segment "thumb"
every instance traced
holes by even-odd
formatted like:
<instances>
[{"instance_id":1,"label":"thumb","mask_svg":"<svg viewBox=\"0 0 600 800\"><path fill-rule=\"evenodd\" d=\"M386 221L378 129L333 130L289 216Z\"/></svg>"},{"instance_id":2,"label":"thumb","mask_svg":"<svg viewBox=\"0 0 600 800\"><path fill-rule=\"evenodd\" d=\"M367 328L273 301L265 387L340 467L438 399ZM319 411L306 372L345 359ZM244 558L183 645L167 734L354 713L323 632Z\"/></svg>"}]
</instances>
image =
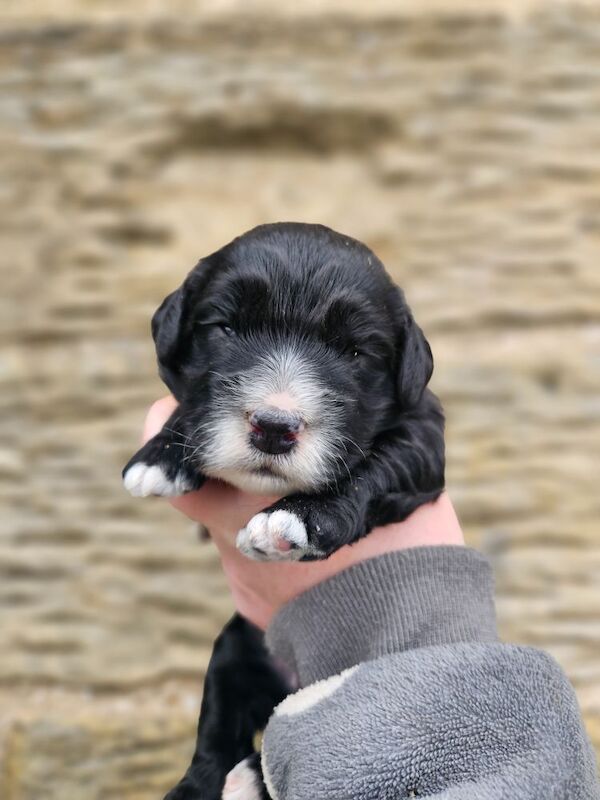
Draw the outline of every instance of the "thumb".
<instances>
[{"instance_id":1,"label":"thumb","mask_svg":"<svg viewBox=\"0 0 600 800\"><path fill-rule=\"evenodd\" d=\"M153 403L147 413L143 428L142 443L145 443L159 432L165 423L177 407L178 403L172 395L168 395Z\"/></svg>"}]
</instances>

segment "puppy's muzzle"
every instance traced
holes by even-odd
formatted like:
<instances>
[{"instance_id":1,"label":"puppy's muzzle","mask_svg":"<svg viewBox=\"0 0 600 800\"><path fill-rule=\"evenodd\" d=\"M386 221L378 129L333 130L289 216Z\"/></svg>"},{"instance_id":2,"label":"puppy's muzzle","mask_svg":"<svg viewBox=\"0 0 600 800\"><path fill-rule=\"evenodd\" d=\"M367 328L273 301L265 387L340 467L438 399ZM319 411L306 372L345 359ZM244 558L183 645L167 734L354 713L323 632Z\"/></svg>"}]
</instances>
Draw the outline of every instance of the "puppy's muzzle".
<instances>
[{"instance_id":1,"label":"puppy's muzzle","mask_svg":"<svg viewBox=\"0 0 600 800\"><path fill-rule=\"evenodd\" d=\"M273 407L265 407L255 411L248 417L251 428L250 441L253 446L264 453L275 455L287 453L295 447L300 433L303 427L302 419L298 413Z\"/></svg>"}]
</instances>

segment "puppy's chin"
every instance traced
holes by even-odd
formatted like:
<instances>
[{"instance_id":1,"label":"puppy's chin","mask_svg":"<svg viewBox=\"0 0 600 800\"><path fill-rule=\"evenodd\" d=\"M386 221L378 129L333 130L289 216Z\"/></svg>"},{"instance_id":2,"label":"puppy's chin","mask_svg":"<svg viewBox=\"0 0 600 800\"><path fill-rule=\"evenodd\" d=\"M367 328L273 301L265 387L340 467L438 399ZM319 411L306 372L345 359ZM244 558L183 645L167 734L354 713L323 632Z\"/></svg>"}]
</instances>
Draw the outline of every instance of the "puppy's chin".
<instances>
[{"instance_id":1,"label":"puppy's chin","mask_svg":"<svg viewBox=\"0 0 600 800\"><path fill-rule=\"evenodd\" d=\"M273 495L284 496L301 490L303 488L280 476L264 472L256 472L239 469L223 469L213 472L206 471L210 476L226 482L245 492L261 495Z\"/></svg>"}]
</instances>

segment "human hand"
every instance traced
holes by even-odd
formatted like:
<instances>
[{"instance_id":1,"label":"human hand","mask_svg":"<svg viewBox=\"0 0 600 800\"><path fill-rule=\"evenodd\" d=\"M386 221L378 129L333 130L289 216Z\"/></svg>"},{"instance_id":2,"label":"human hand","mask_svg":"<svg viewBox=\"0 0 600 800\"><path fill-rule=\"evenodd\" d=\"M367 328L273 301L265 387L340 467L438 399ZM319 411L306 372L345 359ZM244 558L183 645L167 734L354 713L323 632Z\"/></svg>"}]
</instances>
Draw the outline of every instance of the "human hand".
<instances>
[{"instance_id":1,"label":"human hand","mask_svg":"<svg viewBox=\"0 0 600 800\"><path fill-rule=\"evenodd\" d=\"M383 553L415 546L446 544L464 545L462 532L450 501L445 493L435 502L420 507L407 519L402 522L375 529L366 537L351 545L345 546L323 561L299 562L258 562L250 560L237 550L235 542L238 531L245 526L248 520L278 498L247 494L223 482L208 480L199 491L168 499L172 505L191 519L205 524L219 552L237 609L247 619L262 628L266 627L274 613L284 604L311 587L353 564ZM158 432L177 406L176 400L170 395L154 403L148 413L144 427L143 443Z\"/></svg>"}]
</instances>

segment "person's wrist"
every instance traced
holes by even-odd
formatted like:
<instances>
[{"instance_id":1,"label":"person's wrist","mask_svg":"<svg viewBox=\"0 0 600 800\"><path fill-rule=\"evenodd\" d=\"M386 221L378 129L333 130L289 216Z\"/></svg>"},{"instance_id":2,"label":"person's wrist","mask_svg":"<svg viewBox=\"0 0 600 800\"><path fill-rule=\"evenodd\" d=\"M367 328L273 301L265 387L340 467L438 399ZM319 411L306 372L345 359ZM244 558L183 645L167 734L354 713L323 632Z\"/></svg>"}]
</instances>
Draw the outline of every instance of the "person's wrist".
<instances>
[{"instance_id":1,"label":"person's wrist","mask_svg":"<svg viewBox=\"0 0 600 800\"><path fill-rule=\"evenodd\" d=\"M247 618L259 627L266 628L274 614L284 605L323 581L356 564L388 553L418 547L433 547L443 545L464 546L464 538L451 502L447 494L443 493L435 502L422 505L406 520L375 529L365 537L354 544L345 546L325 560L308 562L279 562L261 563L248 561L240 552L225 552L219 542L223 564L238 610Z\"/></svg>"}]
</instances>

